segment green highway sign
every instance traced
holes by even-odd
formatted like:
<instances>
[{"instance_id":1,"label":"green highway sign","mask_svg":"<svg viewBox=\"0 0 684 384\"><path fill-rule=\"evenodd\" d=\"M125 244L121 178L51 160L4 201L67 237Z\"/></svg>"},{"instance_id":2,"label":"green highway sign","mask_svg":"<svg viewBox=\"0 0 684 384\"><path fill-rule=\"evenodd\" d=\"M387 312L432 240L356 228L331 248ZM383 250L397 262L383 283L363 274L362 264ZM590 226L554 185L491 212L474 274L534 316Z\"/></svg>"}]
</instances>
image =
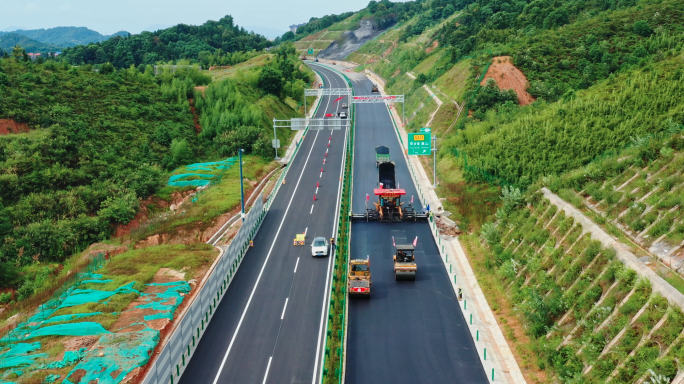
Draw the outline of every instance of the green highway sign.
<instances>
[{"instance_id":1,"label":"green highway sign","mask_svg":"<svg viewBox=\"0 0 684 384\"><path fill-rule=\"evenodd\" d=\"M308 54L310 55L314 54L314 52L313 48L309 48L308 50Z\"/></svg>"},{"instance_id":2,"label":"green highway sign","mask_svg":"<svg viewBox=\"0 0 684 384\"><path fill-rule=\"evenodd\" d=\"M408 133L408 155L431 155L431 134L429 128L422 128L420 133Z\"/></svg>"}]
</instances>

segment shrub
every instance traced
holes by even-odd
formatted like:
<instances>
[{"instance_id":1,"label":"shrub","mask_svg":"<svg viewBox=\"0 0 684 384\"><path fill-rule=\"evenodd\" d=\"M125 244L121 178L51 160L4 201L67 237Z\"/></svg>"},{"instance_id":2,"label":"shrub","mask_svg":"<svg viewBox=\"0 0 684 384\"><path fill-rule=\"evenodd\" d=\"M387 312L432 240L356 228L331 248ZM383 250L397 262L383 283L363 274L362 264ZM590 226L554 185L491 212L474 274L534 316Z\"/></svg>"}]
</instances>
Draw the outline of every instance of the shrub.
<instances>
[{"instance_id":1,"label":"shrub","mask_svg":"<svg viewBox=\"0 0 684 384\"><path fill-rule=\"evenodd\" d=\"M649 25L646 21L642 20L638 21L636 21L633 26L633 32L638 35L645 37L647 37L651 35L652 31Z\"/></svg>"}]
</instances>

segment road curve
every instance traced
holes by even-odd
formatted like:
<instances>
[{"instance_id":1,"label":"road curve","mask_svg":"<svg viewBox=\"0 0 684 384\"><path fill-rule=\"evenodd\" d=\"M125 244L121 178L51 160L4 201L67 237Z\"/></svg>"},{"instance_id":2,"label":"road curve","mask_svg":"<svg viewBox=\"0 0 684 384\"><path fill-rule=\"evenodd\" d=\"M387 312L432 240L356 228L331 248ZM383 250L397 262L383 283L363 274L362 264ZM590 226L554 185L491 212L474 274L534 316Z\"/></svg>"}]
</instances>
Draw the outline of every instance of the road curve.
<instances>
[{"instance_id":1,"label":"road curve","mask_svg":"<svg viewBox=\"0 0 684 384\"><path fill-rule=\"evenodd\" d=\"M333 258L312 258L310 251L311 240L317 236L332 237L334 233L338 210L345 132L340 130L332 133L328 131L309 131L304 137L298 152L292 162L284 185L280 189L254 241L254 247L249 250L204 334L180 381L181 384L234 383L316 383L320 374L325 322ZM327 88L347 87L346 82L331 70L317 68ZM322 117L327 113L336 113L340 105L331 97L324 97L315 117ZM296 233L307 233L305 246L293 246Z\"/></svg>"}]
</instances>

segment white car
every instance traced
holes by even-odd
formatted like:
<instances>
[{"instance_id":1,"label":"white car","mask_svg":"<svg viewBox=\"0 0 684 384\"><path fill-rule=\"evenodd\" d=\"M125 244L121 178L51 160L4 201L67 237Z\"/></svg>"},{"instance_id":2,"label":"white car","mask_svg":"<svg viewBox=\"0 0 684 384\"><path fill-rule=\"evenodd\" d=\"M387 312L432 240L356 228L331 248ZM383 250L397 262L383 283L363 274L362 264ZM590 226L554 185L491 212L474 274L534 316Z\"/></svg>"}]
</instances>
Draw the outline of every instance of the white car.
<instances>
[{"instance_id":1,"label":"white car","mask_svg":"<svg viewBox=\"0 0 684 384\"><path fill-rule=\"evenodd\" d=\"M347 113L343 111L342 111L338 113L338 116L343 119L346 119L347 117Z\"/></svg>"},{"instance_id":2,"label":"white car","mask_svg":"<svg viewBox=\"0 0 684 384\"><path fill-rule=\"evenodd\" d=\"M313 239L312 248L312 256L316 257L317 256L328 256L328 241L323 237L317 237Z\"/></svg>"},{"instance_id":3,"label":"white car","mask_svg":"<svg viewBox=\"0 0 684 384\"><path fill-rule=\"evenodd\" d=\"M341 107L341 108L346 109L348 109L348 105L347 103L343 103Z\"/></svg>"}]
</instances>

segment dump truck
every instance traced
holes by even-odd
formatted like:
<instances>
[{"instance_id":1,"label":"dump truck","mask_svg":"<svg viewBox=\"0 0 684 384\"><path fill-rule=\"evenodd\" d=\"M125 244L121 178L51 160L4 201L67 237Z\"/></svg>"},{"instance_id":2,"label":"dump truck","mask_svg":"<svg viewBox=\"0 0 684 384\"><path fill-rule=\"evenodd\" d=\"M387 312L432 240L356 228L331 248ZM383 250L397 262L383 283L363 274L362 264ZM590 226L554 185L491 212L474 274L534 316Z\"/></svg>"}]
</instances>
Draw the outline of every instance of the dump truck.
<instances>
[{"instance_id":1,"label":"dump truck","mask_svg":"<svg viewBox=\"0 0 684 384\"><path fill-rule=\"evenodd\" d=\"M376 168L377 166L378 168L381 163L389 162L390 160L390 152L388 147L384 146L379 146L375 148L376 156Z\"/></svg>"},{"instance_id":2,"label":"dump truck","mask_svg":"<svg viewBox=\"0 0 684 384\"><path fill-rule=\"evenodd\" d=\"M416 276L417 268L414 255L415 247L411 244L401 244L395 246L396 250L396 253L393 258L394 262L395 280L400 281L402 280L407 281L414 281Z\"/></svg>"},{"instance_id":3,"label":"dump truck","mask_svg":"<svg viewBox=\"0 0 684 384\"><path fill-rule=\"evenodd\" d=\"M379 93L378 85L374 84L373 83L371 92L374 93Z\"/></svg>"},{"instance_id":4,"label":"dump truck","mask_svg":"<svg viewBox=\"0 0 684 384\"><path fill-rule=\"evenodd\" d=\"M371 293L371 277L369 257L365 259L352 259L349 264L348 283L348 292L349 296L360 296L369 298Z\"/></svg>"},{"instance_id":5,"label":"dump truck","mask_svg":"<svg viewBox=\"0 0 684 384\"><path fill-rule=\"evenodd\" d=\"M412 202L407 204L401 202L401 197L407 194L405 190L400 188L395 178L395 163L390 161L377 164L378 172L378 179L377 188L374 189L374 195L378 197L378 202L372 202L372 206L370 209L366 204L365 213L352 213L352 220L357 221L369 221L392 222L427 220L428 216L426 213L417 213L413 207ZM366 201L370 201L370 196L368 196Z\"/></svg>"}]
</instances>

